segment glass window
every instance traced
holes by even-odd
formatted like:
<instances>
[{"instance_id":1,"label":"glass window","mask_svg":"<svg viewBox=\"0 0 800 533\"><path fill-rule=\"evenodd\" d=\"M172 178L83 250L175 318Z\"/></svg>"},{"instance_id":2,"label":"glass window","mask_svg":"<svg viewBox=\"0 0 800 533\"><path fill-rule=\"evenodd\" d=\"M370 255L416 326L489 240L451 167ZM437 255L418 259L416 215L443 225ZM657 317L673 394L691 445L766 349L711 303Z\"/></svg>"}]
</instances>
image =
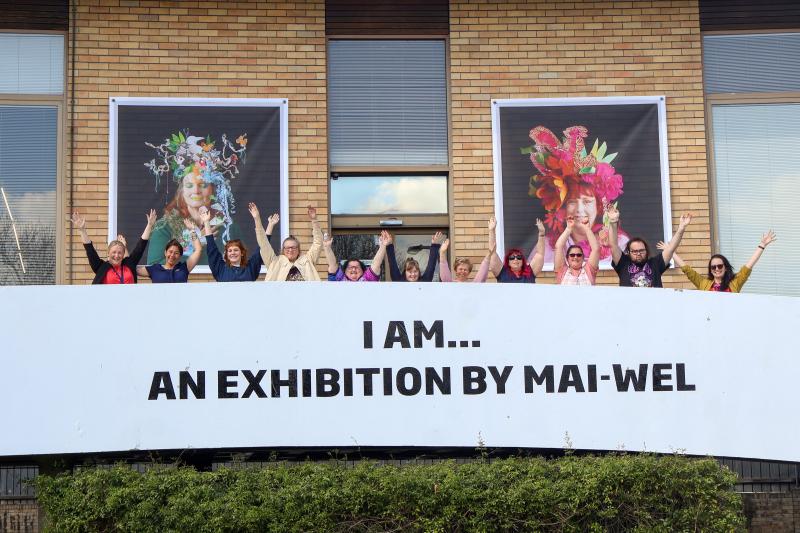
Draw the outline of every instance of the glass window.
<instances>
[{"instance_id":1,"label":"glass window","mask_svg":"<svg viewBox=\"0 0 800 533\"><path fill-rule=\"evenodd\" d=\"M333 40L328 43L328 105L330 162L331 166L395 166L448 165L447 90L445 44L443 40Z\"/></svg>"},{"instance_id":2,"label":"glass window","mask_svg":"<svg viewBox=\"0 0 800 533\"><path fill-rule=\"evenodd\" d=\"M447 180L445 176L340 176L331 182L331 213L335 215L398 214L447 214Z\"/></svg>"},{"instance_id":3,"label":"glass window","mask_svg":"<svg viewBox=\"0 0 800 533\"><path fill-rule=\"evenodd\" d=\"M59 95L63 93L64 75L64 35L47 35L0 33L0 93L11 94L38 94Z\"/></svg>"},{"instance_id":4,"label":"glass window","mask_svg":"<svg viewBox=\"0 0 800 533\"><path fill-rule=\"evenodd\" d=\"M705 89L708 94L727 93L758 93L800 91L800 33L776 33L766 34L707 35L703 37L703 58Z\"/></svg>"},{"instance_id":5,"label":"glass window","mask_svg":"<svg viewBox=\"0 0 800 533\"><path fill-rule=\"evenodd\" d=\"M57 106L0 105L0 285L55 284L57 209L57 152L58 110Z\"/></svg>"},{"instance_id":6,"label":"glass window","mask_svg":"<svg viewBox=\"0 0 800 533\"><path fill-rule=\"evenodd\" d=\"M795 191L800 189L800 174L796 154L800 141L800 103L777 104L746 104L714 105L712 109L717 229L720 252L727 257L737 270L748 261L759 243L761 234L772 228L779 238L762 256L744 288L745 292L800 296L800 270L794 267L800 262L800 237L796 231L797 206L795 206Z\"/></svg>"}]
</instances>

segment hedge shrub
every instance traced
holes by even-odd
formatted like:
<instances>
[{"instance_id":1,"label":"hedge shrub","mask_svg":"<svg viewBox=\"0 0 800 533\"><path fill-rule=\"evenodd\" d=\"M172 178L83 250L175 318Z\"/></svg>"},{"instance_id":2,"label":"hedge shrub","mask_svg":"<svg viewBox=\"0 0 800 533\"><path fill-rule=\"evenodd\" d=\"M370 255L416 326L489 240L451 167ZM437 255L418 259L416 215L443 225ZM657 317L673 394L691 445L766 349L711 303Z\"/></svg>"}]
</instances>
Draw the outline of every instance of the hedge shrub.
<instances>
[{"instance_id":1,"label":"hedge shrub","mask_svg":"<svg viewBox=\"0 0 800 533\"><path fill-rule=\"evenodd\" d=\"M84 469L51 477L39 476L37 483L39 500L45 511L47 530L61 532L150 532L419 531L444 532L477 531L731 531L744 529L741 498L731 490L736 476L712 459L690 459L683 456L625 455L567 456L558 459L516 458L460 464L450 461L399 466L383 466L365 461L353 466L327 463L277 464L268 467L227 469L202 473L188 467L154 468L142 474L122 465L109 469Z\"/></svg>"}]
</instances>

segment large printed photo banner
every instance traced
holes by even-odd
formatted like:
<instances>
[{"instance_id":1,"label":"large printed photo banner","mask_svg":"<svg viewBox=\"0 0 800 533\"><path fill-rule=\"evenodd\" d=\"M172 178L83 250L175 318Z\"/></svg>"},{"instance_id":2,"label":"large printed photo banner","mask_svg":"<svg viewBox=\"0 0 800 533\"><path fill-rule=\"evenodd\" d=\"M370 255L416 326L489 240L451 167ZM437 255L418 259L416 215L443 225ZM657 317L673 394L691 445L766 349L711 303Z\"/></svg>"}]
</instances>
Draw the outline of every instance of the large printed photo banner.
<instances>
[{"instance_id":1,"label":"large printed photo banner","mask_svg":"<svg viewBox=\"0 0 800 533\"><path fill-rule=\"evenodd\" d=\"M189 221L195 223L199 237L202 226L198 212L204 207L210 211L218 248L222 250L225 242L240 238L251 253L257 246L252 219L247 207L249 202L257 203L263 218L273 213L281 213L280 236L288 236L288 102L283 99L133 98L111 97L110 102L109 211L109 240L120 233L126 236L130 247L135 244L145 225L145 212L156 208L158 217L143 264L163 262L165 246L170 239L177 239L184 247L184 261L193 251ZM196 271L209 272L205 248ZM281 240L276 238L272 244L277 250Z\"/></svg>"},{"instance_id":2,"label":"large printed photo banner","mask_svg":"<svg viewBox=\"0 0 800 533\"><path fill-rule=\"evenodd\" d=\"M498 219L498 254L515 247L530 253L537 241L536 218L541 219L545 227L545 269L552 269L555 242L564 229L568 217L588 218L600 246L600 268L610 268L611 254L607 231L604 227L604 210L606 205L615 203L621 214L618 244L623 250L630 237L644 237L653 249L659 240L668 241L672 236L666 129L665 100L663 96L498 100L492 102L493 147L495 190L495 209ZM576 228L567 244L579 244L587 257L590 251L589 243L581 228Z\"/></svg>"},{"instance_id":3,"label":"large printed photo banner","mask_svg":"<svg viewBox=\"0 0 800 533\"><path fill-rule=\"evenodd\" d=\"M0 404L17 407L4 409L0 456L198 448L303 447L455 447L560 448L570 441L575 449L643 451L798 461L800 430L794 420L800 363L793 336L800 319L800 298L659 289L492 284L326 283L194 283L97 286L0 287L0 335L2 339ZM163 302L180 302L180 309L209 310L178 321L164 310ZM546 302L546 311L534 315L509 308L509 302ZM216 302L232 302L225 313L212 313ZM579 309L603 309L602 315L581 313ZM109 302L120 302L110 313Z\"/></svg>"}]
</instances>

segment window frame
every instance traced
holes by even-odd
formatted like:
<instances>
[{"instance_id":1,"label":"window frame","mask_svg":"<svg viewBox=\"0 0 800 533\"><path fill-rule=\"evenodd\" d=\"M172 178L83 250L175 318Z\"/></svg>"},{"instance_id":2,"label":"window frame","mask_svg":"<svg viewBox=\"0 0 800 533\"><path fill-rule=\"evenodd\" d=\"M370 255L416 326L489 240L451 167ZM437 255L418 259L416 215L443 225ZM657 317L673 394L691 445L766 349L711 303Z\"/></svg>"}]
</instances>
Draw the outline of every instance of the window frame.
<instances>
[{"instance_id":1,"label":"window frame","mask_svg":"<svg viewBox=\"0 0 800 533\"><path fill-rule=\"evenodd\" d=\"M751 105L785 103L800 104L800 92L796 91L776 93L707 93L704 78L703 85L706 142L707 176L709 207L709 217L711 253L716 254L721 253L719 213L718 204L719 195L717 182L713 122L713 107L721 105ZM701 32L701 59L703 66L703 76L705 77L704 37L721 35L751 35L785 33L795 33L800 34L800 28L794 29L751 30L709 31Z\"/></svg>"},{"instance_id":2,"label":"window frame","mask_svg":"<svg viewBox=\"0 0 800 533\"><path fill-rule=\"evenodd\" d=\"M449 35L414 35L398 34L394 35L326 35L325 45L326 49L326 80L330 78L330 63L327 59L330 41L421 40L443 42L445 51L445 102L447 118L447 151L448 165L390 166L335 166L330 164L330 142L328 142L327 160L328 164L328 223L334 236L336 232L349 233L359 229L365 232L371 229L378 231L385 229L394 232L404 228L414 231L426 227L446 227L449 234L453 224L454 215L453 204L453 178L452 117L450 40ZM390 174L405 174L409 175L436 174L445 176L447 183L447 213L440 215L420 215L416 214L394 215L331 215L332 202L331 185L334 176L355 174L379 176ZM329 89L326 85L326 132L330 140L330 107L327 103ZM381 225L380 220L387 220L392 218L402 219L402 225Z\"/></svg>"},{"instance_id":3,"label":"window frame","mask_svg":"<svg viewBox=\"0 0 800 533\"><path fill-rule=\"evenodd\" d=\"M55 286L64 283L66 245L64 236L67 229L65 221L67 207L64 196L65 182L65 170L67 157L65 152L67 95L68 79L72 75L68 69L70 52L68 36L68 32L57 30L34 30L0 29L0 33L9 34L50 35L59 35L63 38L64 48L63 60L64 64L61 95L53 94L48 95L24 93L6 93L0 94L0 105L9 106L42 106L55 107L57 116L56 130L56 193L55 252ZM69 206L72 205L71 189L70 191ZM72 242L70 234L70 246Z\"/></svg>"}]
</instances>

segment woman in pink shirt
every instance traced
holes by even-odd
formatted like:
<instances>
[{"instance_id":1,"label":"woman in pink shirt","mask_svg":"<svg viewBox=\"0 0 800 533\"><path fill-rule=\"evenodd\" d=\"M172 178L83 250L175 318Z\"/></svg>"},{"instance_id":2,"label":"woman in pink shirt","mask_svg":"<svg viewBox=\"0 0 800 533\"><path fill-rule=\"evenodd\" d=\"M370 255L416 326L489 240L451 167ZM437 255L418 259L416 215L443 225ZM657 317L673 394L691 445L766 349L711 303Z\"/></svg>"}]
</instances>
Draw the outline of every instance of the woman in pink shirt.
<instances>
[{"instance_id":1,"label":"woman in pink shirt","mask_svg":"<svg viewBox=\"0 0 800 533\"><path fill-rule=\"evenodd\" d=\"M595 280L599 265L600 253L597 237L591 229L591 220L585 216L580 222L573 216L567 216L565 229L556 241L554 255L554 270L556 274L556 283L562 285L590 286L595 284ZM565 254L564 248L574 229L580 229L586 236L591 250L588 260L584 260L584 252L581 246L573 244L568 247Z\"/></svg>"},{"instance_id":2,"label":"woman in pink shirt","mask_svg":"<svg viewBox=\"0 0 800 533\"><path fill-rule=\"evenodd\" d=\"M457 258L454 262L454 269L452 274L447 261L447 251L449 247L449 239L446 238L439 251L440 256L439 260L440 276L440 282L468 282L473 266L471 262L468 258ZM490 260L495 251L496 246L490 249L482 261L477 272L475 277L472 281L475 283L482 283L486 281L488 274Z\"/></svg>"}]
</instances>

